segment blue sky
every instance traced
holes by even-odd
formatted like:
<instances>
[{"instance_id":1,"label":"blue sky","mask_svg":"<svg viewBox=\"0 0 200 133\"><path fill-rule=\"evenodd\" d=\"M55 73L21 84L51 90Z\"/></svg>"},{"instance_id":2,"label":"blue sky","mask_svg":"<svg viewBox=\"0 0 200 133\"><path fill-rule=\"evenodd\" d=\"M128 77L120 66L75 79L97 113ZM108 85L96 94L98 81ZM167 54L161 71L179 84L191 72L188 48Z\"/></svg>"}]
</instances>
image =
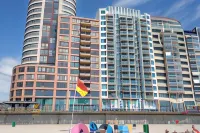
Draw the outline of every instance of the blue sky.
<instances>
[{"instance_id":1,"label":"blue sky","mask_svg":"<svg viewBox=\"0 0 200 133\"><path fill-rule=\"evenodd\" d=\"M11 75L12 67L20 63L20 59L21 55L23 40L24 30L26 17L28 0L2 0L0 6L1 17L0 26L0 46L1 44L0 53L0 100L7 100L8 96L9 89L10 83L10 79L9 75ZM110 5L127 7L137 9L144 13L148 13L154 16L162 16L175 18L181 22L184 29L191 30L196 26L200 26L199 19L200 21L200 0L77 0L77 15L83 17L94 18L98 8L103 8Z\"/></svg>"}]
</instances>

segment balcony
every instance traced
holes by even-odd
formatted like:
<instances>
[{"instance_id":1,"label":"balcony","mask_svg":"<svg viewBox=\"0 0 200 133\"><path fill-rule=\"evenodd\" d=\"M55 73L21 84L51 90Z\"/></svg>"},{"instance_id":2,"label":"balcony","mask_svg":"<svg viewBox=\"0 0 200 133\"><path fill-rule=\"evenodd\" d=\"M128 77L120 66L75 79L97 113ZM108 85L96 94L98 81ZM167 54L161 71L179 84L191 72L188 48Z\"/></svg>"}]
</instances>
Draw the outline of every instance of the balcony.
<instances>
[{"instance_id":1,"label":"balcony","mask_svg":"<svg viewBox=\"0 0 200 133\"><path fill-rule=\"evenodd\" d=\"M108 34L109 33L113 33L114 30L112 29L107 29Z\"/></svg>"},{"instance_id":2,"label":"balcony","mask_svg":"<svg viewBox=\"0 0 200 133\"><path fill-rule=\"evenodd\" d=\"M116 98L116 94L114 93L109 93L108 96L108 98Z\"/></svg>"},{"instance_id":3,"label":"balcony","mask_svg":"<svg viewBox=\"0 0 200 133\"><path fill-rule=\"evenodd\" d=\"M151 95L147 95L146 98L147 99L153 99L155 98Z\"/></svg>"},{"instance_id":4,"label":"balcony","mask_svg":"<svg viewBox=\"0 0 200 133\"><path fill-rule=\"evenodd\" d=\"M108 60L106 61L110 64L114 64L114 60Z\"/></svg>"},{"instance_id":5,"label":"balcony","mask_svg":"<svg viewBox=\"0 0 200 133\"><path fill-rule=\"evenodd\" d=\"M91 44L91 40L90 39L86 40L85 39L81 39L81 44L88 44L86 45Z\"/></svg>"},{"instance_id":6,"label":"balcony","mask_svg":"<svg viewBox=\"0 0 200 133\"><path fill-rule=\"evenodd\" d=\"M121 52L126 53L128 52L128 49L121 49Z\"/></svg>"},{"instance_id":7,"label":"balcony","mask_svg":"<svg viewBox=\"0 0 200 133\"><path fill-rule=\"evenodd\" d=\"M122 61L121 64L124 65L128 65L130 63L127 61Z\"/></svg>"},{"instance_id":8,"label":"balcony","mask_svg":"<svg viewBox=\"0 0 200 133\"><path fill-rule=\"evenodd\" d=\"M144 67L145 66L147 66L151 65L150 62L143 62Z\"/></svg>"},{"instance_id":9,"label":"balcony","mask_svg":"<svg viewBox=\"0 0 200 133\"><path fill-rule=\"evenodd\" d=\"M84 73L80 72L80 76L85 77L90 77L90 73Z\"/></svg>"},{"instance_id":10,"label":"balcony","mask_svg":"<svg viewBox=\"0 0 200 133\"><path fill-rule=\"evenodd\" d=\"M89 27L81 27L81 31L85 31L90 32L91 30L91 28Z\"/></svg>"},{"instance_id":11,"label":"balcony","mask_svg":"<svg viewBox=\"0 0 200 133\"><path fill-rule=\"evenodd\" d=\"M86 50L89 51L90 49L90 44L89 46L87 45L85 46L80 46L81 51L82 50Z\"/></svg>"},{"instance_id":12,"label":"balcony","mask_svg":"<svg viewBox=\"0 0 200 133\"><path fill-rule=\"evenodd\" d=\"M107 49L110 51L114 50L114 47L108 47Z\"/></svg>"},{"instance_id":13,"label":"balcony","mask_svg":"<svg viewBox=\"0 0 200 133\"><path fill-rule=\"evenodd\" d=\"M141 31L147 31L147 28L143 28L142 26Z\"/></svg>"},{"instance_id":14,"label":"balcony","mask_svg":"<svg viewBox=\"0 0 200 133\"><path fill-rule=\"evenodd\" d=\"M91 38L91 33L89 32L81 32L81 38Z\"/></svg>"},{"instance_id":15,"label":"balcony","mask_svg":"<svg viewBox=\"0 0 200 133\"><path fill-rule=\"evenodd\" d=\"M143 60L150 60L150 56L143 56Z\"/></svg>"},{"instance_id":16,"label":"balcony","mask_svg":"<svg viewBox=\"0 0 200 133\"><path fill-rule=\"evenodd\" d=\"M89 65L80 65L80 70L90 70L91 68L91 66Z\"/></svg>"},{"instance_id":17,"label":"balcony","mask_svg":"<svg viewBox=\"0 0 200 133\"><path fill-rule=\"evenodd\" d=\"M151 75L144 75L144 78L152 78Z\"/></svg>"},{"instance_id":18,"label":"balcony","mask_svg":"<svg viewBox=\"0 0 200 133\"><path fill-rule=\"evenodd\" d=\"M124 93L123 98L130 98L130 95L129 94L125 94Z\"/></svg>"},{"instance_id":19,"label":"balcony","mask_svg":"<svg viewBox=\"0 0 200 133\"><path fill-rule=\"evenodd\" d=\"M80 57L90 57L92 55L90 53L86 52L80 52Z\"/></svg>"},{"instance_id":20,"label":"balcony","mask_svg":"<svg viewBox=\"0 0 200 133\"><path fill-rule=\"evenodd\" d=\"M129 74L122 74L122 77L129 77Z\"/></svg>"},{"instance_id":21,"label":"balcony","mask_svg":"<svg viewBox=\"0 0 200 133\"><path fill-rule=\"evenodd\" d=\"M90 21L81 21L81 23L80 23L82 26L86 26L90 27L91 25Z\"/></svg>"},{"instance_id":22,"label":"balcony","mask_svg":"<svg viewBox=\"0 0 200 133\"><path fill-rule=\"evenodd\" d=\"M151 72L151 69L144 69L144 72L149 72L147 73Z\"/></svg>"},{"instance_id":23,"label":"balcony","mask_svg":"<svg viewBox=\"0 0 200 133\"><path fill-rule=\"evenodd\" d=\"M80 61L80 63L85 63L90 64L91 63L90 58L81 58Z\"/></svg>"},{"instance_id":24,"label":"balcony","mask_svg":"<svg viewBox=\"0 0 200 133\"><path fill-rule=\"evenodd\" d=\"M109 35L108 33L107 38L109 38L110 39L114 37L114 35Z\"/></svg>"},{"instance_id":25,"label":"balcony","mask_svg":"<svg viewBox=\"0 0 200 133\"><path fill-rule=\"evenodd\" d=\"M120 25L120 29L127 29L127 26L125 25Z\"/></svg>"}]
</instances>

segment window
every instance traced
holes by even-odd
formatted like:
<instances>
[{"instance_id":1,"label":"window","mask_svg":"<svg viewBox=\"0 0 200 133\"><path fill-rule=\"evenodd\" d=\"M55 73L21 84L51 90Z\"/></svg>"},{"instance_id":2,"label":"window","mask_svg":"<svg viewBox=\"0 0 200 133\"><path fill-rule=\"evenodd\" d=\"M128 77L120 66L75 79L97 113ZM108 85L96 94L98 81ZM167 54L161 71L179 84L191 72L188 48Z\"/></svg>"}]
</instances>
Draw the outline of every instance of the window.
<instances>
[{"instance_id":1,"label":"window","mask_svg":"<svg viewBox=\"0 0 200 133\"><path fill-rule=\"evenodd\" d=\"M54 82L37 82L36 85L36 87L41 87L54 88Z\"/></svg>"},{"instance_id":2,"label":"window","mask_svg":"<svg viewBox=\"0 0 200 133\"><path fill-rule=\"evenodd\" d=\"M36 90L36 96L53 96L53 90Z\"/></svg>"},{"instance_id":3,"label":"window","mask_svg":"<svg viewBox=\"0 0 200 133\"><path fill-rule=\"evenodd\" d=\"M102 84L102 90L106 90L107 89L107 85L106 84Z\"/></svg>"},{"instance_id":4,"label":"window","mask_svg":"<svg viewBox=\"0 0 200 133\"><path fill-rule=\"evenodd\" d=\"M29 96L33 95L33 90L25 90L24 93L25 96Z\"/></svg>"},{"instance_id":5,"label":"window","mask_svg":"<svg viewBox=\"0 0 200 133\"><path fill-rule=\"evenodd\" d=\"M97 92L91 91L90 93L91 97L99 97L99 92Z\"/></svg>"},{"instance_id":6,"label":"window","mask_svg":"<svg viewBox=\"0 0 200 133\"><path fill-rule=\"evenodd\" d=\"M71 62L70 65L72 67L79 67L79 63L75 62Z\"/></svg>"},{"instance_id":7,"label":"window","mask_svg":"<svg viewBox=\"0 0 200 133\"><path fill-rule=\"evenodd\" d=\"M103 82L107 82L107 78L106 77L102 77L101 80Z\"/></svg>"},{"instance_id":8,"label":"window","mask_svg":"<svg viewBox=\"0 0 200 133\"><path fill-rule=\"evenodd\" d=\"M68 53L68 49L59 48L59 53L66 53L67 54Z\"/></svg>"},{"instance_id":9,"label":"window","mask_svg":"<svg viewBox=\"0 0 200 133\"><path fill-rule=\"evenodd\" d=\"M23 87L23 82L17 82L17 87Z\"/></svg>"},{"instance_id":10,"label":"window","mask_svg":"<svg viewBox=\"0 0 200 133\"><path fill-rule=\"evenodd\" d=\"M68 69L64 68L58 68L58 73L61 74L67 74L68 73Z\"/></svg>"},{"instance_id":11,"label":"window","mask_svg":"<svg viewBox=\"0 0 200 133\"><path fill-rule=\"evenodd\" d=\"M102 91L102 96L107 96L107 91Z\"/></svg>"},{"instance_id":12,"label":"window","mask_svg":"<svg viewBox=\"0 0 200 133\"><path fill-rule=\"evenodd\" d=\"M77 56L71 56L71 61L79 61L79 57Z\"/></svg>"},{"instance_id":13,"label":"window","mask_svg":"<svg viewBox=\"0 0 200 133\"><path fill-rule=\"evenodd\" d=\"M102 71L102 75L107 75L107 71Z\"/></svg>"},{"instance_id":14,"label":"window","mask_svg":"<svg viewBox=\"0 0 200 133\"><path fill-rule=\"evenodd\" d=\"M106 25L106 21L101 21L101 25Z\"/></svg>"},{"instance_id":15,"label":"window","mask_svg":"<svg viewBox=\"0 0 200 133\"><path fill-rule=\"evenodd\" d=\"M35 67L33 66L29 66L31 67L27 67L27 72L35 72Z\"/></svg>"},{"instance_id":16,"label":"window","mask_svg":"<svg viewBox=\"0 0 200 133\"><path fill-rule=\"evenodd\" d=\"M69 28L69 24L63 23L61 23L60 26L60 28Z\"/></svg>"},{"instance_id":17,"label":"window","mask_svg":"<svg viewBox=\"0 0 200 133\"><path fill-rule=\"evenodd\" d=\"M106 27L101 27L101 31L106 31Z\"/></svg>"},{"instance_id":18,"label":"window","mask_svg":"<svg viewBox=\"0 0 200 133\"><path fill-rule=\"evenodd\" d=\"M57 88L67 88L67 83L61 82L57 82Z\"/></svg>"},{"instance_id":19,"label":"window","mask_svg":"<svg viewBox=\"0 0 200 133\"><path fill-rule=\"evenodd\" d=\"M18 80L23 80L24 79L24 75L23 74L19 74L21 75L18 75Z\"/></svg>"},{"instance_id":20,"label":"window","mask_svg":"<svg viewBox=\"0 0 200 133\"><path fill-rule=\"evenodd\" d=\"M69 22L70 19L68 18L61 18L61 22Z\"/></svg>"},{"instance_id":21,"label":"window","mask_svg":"<svg viewBox=\"0 0 200 133\"><path fill-rule=\"evenodd\" d=\"M101 10L101 14L105 14L105 10Z\"/></svg>"},{"instance_id":22,"label":"window","mask_svg":"<svg viewBox=\"0 0 200 133\"><path fill-rule=\"evenodd\" d=\"M106 39L101 39L101 43L106 43Z\"/></svg>"},{"instance_id":23,"label":"window","mask_svg":"<svg viewBox=\"0 0 200 133\"><path fill-rule=\"evenodd\" d=\"M34 82L26 82L26 87L33 87L34 86Z\"/></svg>"},{"instance_id":24,"label":"window","mask_svg":"<svg viewBox=\"0 0 200 133\"><path fill-rule=\"evenodd\" d=\"M79 54L79 52L80 54L79 49L72 49L71 52L71 54Z\"/></svg>"},{"instance_id":25,"label":"window","mask_svg":"<svg viewBox=\"0 0 200 133\"><path fill-rule=\"evenodd\" d=\"M106 49L106 45L101 45L101 49Z\"/></svg>"},{"instance_id":26,"label":"window","mask_svg":"<svg viewBox=\"0 0 200 133\"><path fill-rule=\"evenodd\" d=\"M40 62L43 63L47 63L47 56L40 56Z\"/></svg>"},{"instance_id":27,"label":"window","mask_svg":"<svg viewBox=\"0 0 200 133\"><path fill-rule=\"evenodd\" d=\"M60 75L59 74L57 78L58 80L59 81L67 81L67 76Z\"/></svg>"},{"instance_id":28,"label":"window","mask_svg":"<svg viewBox=\"0 0 200 133\"><path fill-rule=\"evenodd\" d=\"M22 94L22 90L16 90L16 96L21 96Z\"/></svg>"},{"instance_id":29,"label":"window","mask_svg":"<svg viewBox=\"0 0 200 133\"><path fill-rule=\"evenodd\" d=\"M69 30L64 29L60 29L60 34L69 34Z\"/></svg>"},{"instance_id":30,"label":"window","mask_svg":"<svg viewBox=\"0 0 200 133\"><path fill-rule=\"evenodd\" d=\"M69 43L67 42L61 42L60 41L59 46L68 47Z\"/></svg>"},{"instance_id":31,"label":"window","mask_svg":"<svg viewBox=\"0 0 200 133\"><path fill-rule=\"evenodd\" d=\"M107 18L105 16L101 16L101 20L105 20Z\"/></svg>"},{"instance_id":32,"label":"window","mask_svg":"<svg viewBox=\"0 0 200 133\"><path fill-rule=\"evenodd\" d=\"M25 70L25 68L24 67L20 67L19 70L19 72L24 72Z\"/></svg>"},{"instance_id":33,"label":"window","mask_svg":"<svg viewBox=\"0 0 200 133\"><path fill-rule=\"evenodd\" d=\"M79 74L79 70L73 69L71 69L70 72L72 74Z\"/></svg>"},{"instance_id":34,"label":"window","mask_svg":"<svg viewBox=\"0 0 200 133\"><path fill-rule=\"evenodd\" d=\"M68 60L68 56L66 55L58 55L58 60Z\"/></svg>"},{"instance_id":35,"label":"window","mask_svg":"<svg viewBox=\"0 0 200 133\"><path fill-rule=\"evenodd\" d=\"M56 96L65 96L66 98L67 94L67 91L63 90L57 90L56 92Z\"/></svg>"},{"instance_id":36,"label":"window","mask_svg":"<svg viewBox=\"0 0 200 133\"><path fill-rule=\"evenodd\" d=\"M106 64L101 64L101 68L106 68Z\"/></svg>"},{"instance_id":37,"label":"window","mask_svg":"<svg viewBox=\"0 0 200 133\"><path fill-rule=\"evenodd\" d=\"M58 67L68 67L68 62L62 62L58 61Z\"/></svg>"}]
</instances>

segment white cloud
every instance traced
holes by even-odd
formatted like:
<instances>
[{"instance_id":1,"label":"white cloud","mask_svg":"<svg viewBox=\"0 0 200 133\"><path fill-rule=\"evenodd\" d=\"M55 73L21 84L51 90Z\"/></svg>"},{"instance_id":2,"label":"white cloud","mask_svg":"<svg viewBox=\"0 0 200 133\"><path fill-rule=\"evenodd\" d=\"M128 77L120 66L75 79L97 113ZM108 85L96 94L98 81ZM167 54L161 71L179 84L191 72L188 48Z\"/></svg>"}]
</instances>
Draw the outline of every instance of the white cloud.
<instances>
[{"instance_id":1,"label":"white cloud","mask_svg":"<svg viewBox=\"0 0 200 133\"><path fill-rule=\"evenodd\" d=\"M18 58L6 57L2 57L4 58L0 58L0 101L7 100L8 100L10 87L11 81L12 70L14 66L18 65L20 63Z\"/></svg>"},{"instance_id":2,"label":"white cloud","mask_svg":"<svg viewBox=\"0 0 200 133\"><path fill-rule=\"evenodd\" d=\"M151 0L117 0L114 4L114 6L125 7L133 7L141 5L146 3L150 1Z\"/></svg>"},{"instance_id":3,"label":"white cloud","mask_svg":"<svg viewBox=\"0 0 200 133\"><path fill-rule=\"evenodd\" d=\"M169 16L173 15L173 14L178 12L184 9L188 6L190 5L188 4L192 4L195 0L176 0L178 1L174 3L164 14L164 16Z\"/></svg>"}]
</instances>

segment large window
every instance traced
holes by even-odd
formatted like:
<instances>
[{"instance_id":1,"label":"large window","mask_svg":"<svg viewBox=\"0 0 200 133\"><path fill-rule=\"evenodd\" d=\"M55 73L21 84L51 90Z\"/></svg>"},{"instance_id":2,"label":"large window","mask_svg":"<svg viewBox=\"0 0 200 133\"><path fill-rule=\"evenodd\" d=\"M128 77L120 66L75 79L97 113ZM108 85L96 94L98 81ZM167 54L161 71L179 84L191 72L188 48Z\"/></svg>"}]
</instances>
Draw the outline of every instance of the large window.
<instances>
[{"instance_id":1,"label":"large window","mask_svg":"<svg viewBox=\"0 0 200 133\"><path fill-rule=\"evenodd\" d=\"M22 90L16 90L16 96L21 96L22 94Z\"/></svg>"},{"instance_id":2,"label":"large window","mask_svg":"<svg viewBox=\"0 0 200 133\"><path fill-rule=\"evenodd\" d=\"M26 82L26 87L33 87L34 86L34 82Z\"/></svg>"},{"instance_id":3,"label":"large window","mask_svg":"<svg viewBox=\"0 0 200 133\"><path fill-rule=\"evenodd\" d=\"M65 96L66 98L67 92L68 91L62 90L57 90L56 92L56 96Z\"/></svg>"},{"instance_id":4,"label":"large window","mask_svg":"<svg viewBox=\"0 0 200 133\"><path fill-rule=\"evenodd\" d=\"M53 90L36 90L36 96L53 96Z\"/></svg>"},{"instance_id":5,"label":"large window","mask_svg":"<svg viewBox=\"0 0 200 133\"><path fill-rule=\"evenodd\" d=\"M25 90L24 93L25 96L32 96L33 94L33 90Z\"/></svg>"},{"instance_id":6,"label":"large window","mask_svg":"<svg viewBox=\"0 0 200 133\"><path fill-rule=\"evenodd\" d=\"M67 88L67 83L63 82L57 82L57 88Z\"/></svg>"},{"instance_id":7,"label":"large window","mask_svg":"<svg viewBox=\"0 0 200 133\"><path fill-rule=\"evenodd\" d=\"M36 87L41 87L54 88L54 82L37 82L36 85Z\"/></svg>"},{"instance_id":8,"label":"large window","mask_svg":"<svg viewBox=\"0 0 200 133\"><path fill-rule=\"evenodd\" d=\"M68 69L64 68L58 68L58 73L61 74L67 74L68 73Z\"/></svg>"},{"instance_id":9,"label":"large window","mask_svg":"<svg viewBox=\"0 0 200 133\"><path fill-rule=\"evenodd\" d=\"M27 72L35 72L35 67L33 66L29 66L31 67L27 67Z\"/></svg>"}]
</instances>

